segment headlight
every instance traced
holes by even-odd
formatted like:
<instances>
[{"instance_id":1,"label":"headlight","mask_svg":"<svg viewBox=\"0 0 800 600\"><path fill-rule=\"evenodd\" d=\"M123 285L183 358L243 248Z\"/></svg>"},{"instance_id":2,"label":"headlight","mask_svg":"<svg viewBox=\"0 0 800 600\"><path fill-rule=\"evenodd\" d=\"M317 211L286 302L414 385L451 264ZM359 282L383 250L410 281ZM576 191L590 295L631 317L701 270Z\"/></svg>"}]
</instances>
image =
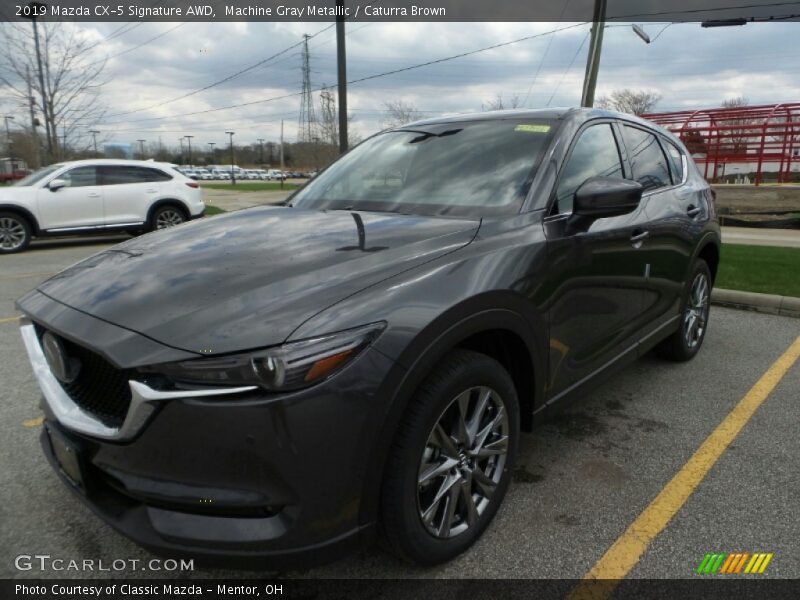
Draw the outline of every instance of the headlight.
<instances>
[{"instance_id":1,"label":"headlight","mask_svg":"<svg viewBox=\"0 0 800 600\"><path fill-rule=\"evenodd\" d=\"M203 358L186 361L155 365L141 370L151 373L156 373L165 376L174 382L216 385L257 385L269 390L284 391L299 389L321 381L343 367L374 341L386 325L380 322L323 336L289 343L273 348L216 358Z\"/></svg>"}]
</instances>

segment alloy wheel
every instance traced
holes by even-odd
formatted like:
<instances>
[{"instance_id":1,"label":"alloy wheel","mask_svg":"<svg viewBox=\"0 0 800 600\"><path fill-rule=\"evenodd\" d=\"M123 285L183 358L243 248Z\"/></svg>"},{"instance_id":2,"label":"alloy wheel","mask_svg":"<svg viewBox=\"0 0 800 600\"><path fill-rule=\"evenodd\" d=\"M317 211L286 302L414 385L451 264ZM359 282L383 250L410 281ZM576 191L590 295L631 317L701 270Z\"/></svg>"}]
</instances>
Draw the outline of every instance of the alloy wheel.
<instances>
[{"instance_id":1,"label":"alloy wheel","mask_svg":"<svg viewBox=\"0 0 800 600\"><path fill-rule=\"evenodd\" d=\"M5 250L15 250L19 248L24 244L26 237L26 231L24 225L18 220L11 217L2 217L0 220L0 247Z\"/></svg>"},{"instance_id":2,"label":"alloy wheel","mask_svg":"<svg viewBox=\"0 0 800 600\"><path fill-rule=\"evenodd\" d=\"M692 283L690 290L686 308L684 315L683 329L684 341L689 349L693 349L699 344L703 337L708 317L709 308L708 279L704 273L697 273Z\"/></svg>"},{"instance_id":3,"label":"alloy wheel","mask_svg":"<svg viewBox=\"0 0 800 600\"><path fill-rule=\"evenodd\" d=\"M176 209L167 208L161 211L156 218L156 229L162 229L180 224L184 222L184 216Z\"/></svg>"},{"instance_id":4,"label":"alloy wheel","mask_svg":"<svg viewBox=\"0 0 800 600\"><path fill-rule=\"evenodd\" d=\"M420 518L427 531L437 538L452 538L472 528L489 505L503 474L509 443L509 420L503 400L492 388L482 386L467 389L454 398L438 419L428 437L419 466L417 503Z\"/></svg>"}]
</instances>

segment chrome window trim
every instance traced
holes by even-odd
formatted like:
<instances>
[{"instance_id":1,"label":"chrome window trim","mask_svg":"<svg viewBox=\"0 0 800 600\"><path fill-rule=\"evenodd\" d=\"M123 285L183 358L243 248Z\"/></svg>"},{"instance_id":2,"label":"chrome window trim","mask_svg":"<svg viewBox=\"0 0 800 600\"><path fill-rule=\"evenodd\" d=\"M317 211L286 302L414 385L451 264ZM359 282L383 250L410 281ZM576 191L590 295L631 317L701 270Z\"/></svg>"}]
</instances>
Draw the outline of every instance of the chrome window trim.
<instances>
[{"instance_id":1,"label":"chrome window trim","mask_svg":"<svg viewBox=\"0 0 800 600\"><path fill-rule=\"evenodd\" d=\"M141 382L133 380L129 381L132 396L128 412L121 427L110 427L77 405L64 390L49 368L34 328L33 322L23 317L20 327L22 338L36 379L48 406L59 423L71 430L97 438L116 441L126 441L132 439L142 428L154 411L158 402L184 398L224 396L255 390L258 386L249 386L192 390L164 391L156 390Z\"/></svg>"}]
</instances>

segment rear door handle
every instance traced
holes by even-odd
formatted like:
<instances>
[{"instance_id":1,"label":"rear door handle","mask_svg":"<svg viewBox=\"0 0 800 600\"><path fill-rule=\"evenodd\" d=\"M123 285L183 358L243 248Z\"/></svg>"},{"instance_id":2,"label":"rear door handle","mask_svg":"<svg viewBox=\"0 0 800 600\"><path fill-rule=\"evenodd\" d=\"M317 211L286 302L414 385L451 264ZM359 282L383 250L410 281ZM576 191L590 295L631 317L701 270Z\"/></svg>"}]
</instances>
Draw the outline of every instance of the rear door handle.
<instances>
[{"instance_id":1,"label":"rear door handle","mask_svg":"<svg viewBox=\"0 0 800 600\"><path fill-rule=\"evenodd\" d=\"M633 245L638 248L642 243L645 239L649 237L649 231L635 231L631 236L630 240Z\"/></svg>"},{"instance_id":2,"label":"rear door handle","mask_svg":"<svg viewBox=\"0 0 800 600\"><path fill-rule=\"evenodd\" d=\"M692 218L693 218L700 214L700 213L702 209L693 205L689 205L687 209L687 215Z\"/></svg>"},{"instance_id":3,"label":"rear door handle","mask_svg":"<svg viewBox=\"0 0 800 600\"><path fill-rule=\"evenodd\" d=\"M147 188L146 193L155 193L158 191L155 189L148 189Z\"/></svg>"},{"instance_id":4,"label":"rear door handle","mask_svg":"<svg viewBox=\"0 0 800 600\"><path fill-rule=\"evenodd\" d=\"M96 198L100 197L100 194L98 193L92 193L87 196L90 198Z\"/></svg>"}]
</instances>

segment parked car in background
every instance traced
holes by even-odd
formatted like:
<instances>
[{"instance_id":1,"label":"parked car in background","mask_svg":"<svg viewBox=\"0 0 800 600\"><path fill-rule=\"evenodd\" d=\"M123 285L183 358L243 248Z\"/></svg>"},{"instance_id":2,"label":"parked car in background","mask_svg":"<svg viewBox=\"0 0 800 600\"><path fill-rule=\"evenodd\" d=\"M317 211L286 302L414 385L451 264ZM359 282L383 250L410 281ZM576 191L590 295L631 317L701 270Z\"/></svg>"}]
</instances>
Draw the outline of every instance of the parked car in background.
<instances>
[{"instance_id":1,"label":"parked car in background","mask_svg":"<svg viewBox=\"0 0 800 600\"><path fill-rule=\"evenodd\" d=\"M126 242L58 274L18 301L24 342L45 398L42 449L65 486L113 527L147 547L169 554L217 555L276 570L305 559L337 558L379 535L398 556L427 566L454 558L479 539L500 507L513 476L522 430L531 430L533 419L655 347L667 359L687 362L700 351L709 322L710 295L719 262L720 230L709 187L678 137L642 119L600 109L548 109L478 113L423 121L380 133L353 148L289 198L288 205L251 208ZM538 505L530 510L553 515L560 507ZM516 514L507 514L503 527L519 526ZM671 377L684 384L687 370L675 369Z\"/></svg>"},{"instance_id":2,"label":"parked car in background","mask_svg":"<svg viewBox=\"0 0 800 600\"><path fill-rule=\"evenodd\" d=\"M166 228L202 216L205 209L201 190L196 182L167 165L150 161L95 159L54 164L39 170L5 189L0 189L0 254L25 250L32 238L53 235L82 234L114 230L142 231Z\"/></svg>"},{"instance_id":3,"label":"parked car in background","mask_svg":"<svg viewBox=\"0 0 800 600\"><path fill-rule=\"evenodd\" d=\"M267 171L267 178L270 180L286 180L286 175L282 171L275 169L271 169Z\"/></svg>"},{"instance_id":4,"label":"parked car in background","mask_svg":"<svg viewBox=\"0 0 800 600\"><path fill-rule=\"evenodd\" d=\"M6 183L22 179L27 176L30 172L25 162L20 159L2 158L0 161L0 183Z\"/></svg>"}]
</instances>

